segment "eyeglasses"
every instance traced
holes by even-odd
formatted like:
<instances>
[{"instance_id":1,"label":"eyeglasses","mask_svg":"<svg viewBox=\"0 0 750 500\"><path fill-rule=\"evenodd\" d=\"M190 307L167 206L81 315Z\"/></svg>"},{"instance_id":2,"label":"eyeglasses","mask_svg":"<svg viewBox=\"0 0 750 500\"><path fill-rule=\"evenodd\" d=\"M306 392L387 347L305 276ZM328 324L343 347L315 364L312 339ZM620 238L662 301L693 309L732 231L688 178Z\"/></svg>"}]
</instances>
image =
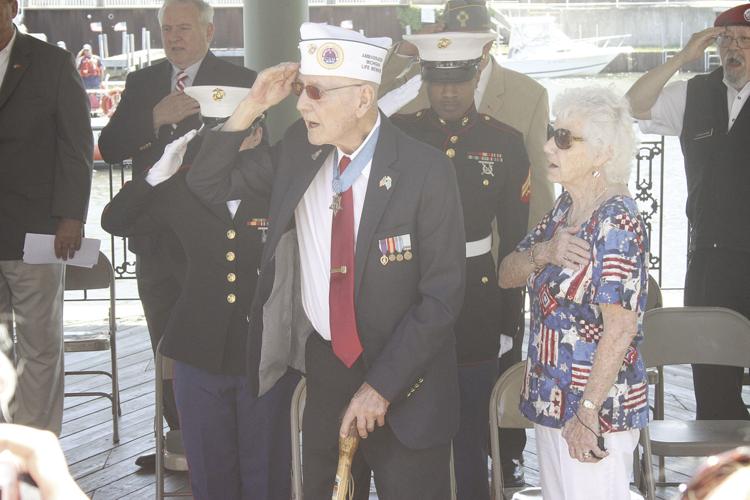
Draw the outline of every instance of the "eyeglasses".
<instances>
[{"instance_id":1,"label":"eyeglasses","mask_svg":"<svg viewBox=\"0 0 750 500\"><path fill-rule=\"evenodd\" d=\"M746 49L750 48L750 37L745 36L735 37L728 35L719 35L716 39L717 45L722 48L727 48L732 46L735 41L737 42L737 46L742 49Z\"/></svg>"},{"instance_id":2,"label":"eyeglasses","mask_svg":"<svg viewBox=\"0 0 750 500\"><path fill-rule=\"evenodd\" d=\"M566 150L572 147L573 141L584 141L585 139L581 137L573 136L570 130L563 128L556 129L550 129L549 133L549 137L554 138L554 142L558 149Z\"/></svg>"},{"instance_id":3,"label":"eyeglasses","mask_svg":"<svg viewBox=\"0 0 750 500\"><path fill-rule=\"evenodd\" d=\"M358 87L365 84L352 84L326 89L322 89L313 85L306 85L298 80L291 83L292 90L296 96L300 96L304 90L308 98L315 100L319 100L328 92L351 87Z\"/></svg>"}]
</instances>

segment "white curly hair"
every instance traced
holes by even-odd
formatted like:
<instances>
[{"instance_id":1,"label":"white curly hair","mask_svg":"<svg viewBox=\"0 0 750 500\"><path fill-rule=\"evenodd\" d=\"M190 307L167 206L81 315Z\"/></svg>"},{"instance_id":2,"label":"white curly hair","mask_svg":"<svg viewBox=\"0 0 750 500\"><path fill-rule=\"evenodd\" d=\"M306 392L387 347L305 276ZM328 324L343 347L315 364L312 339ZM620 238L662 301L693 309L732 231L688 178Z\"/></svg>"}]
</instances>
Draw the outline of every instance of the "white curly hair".
<instances>
[{"instance_id":1,"label":"white curly hair","mask_svg":"<svg viewBox=\"0 0 750 500\"><path fill-rule=\"evenodd\" d=\"M636 151L636 136L634 130L634 122L628 101L608 88L597 85L567 89L555 99L552 111L557 120L579 120L583 127L581 134L594 153L611 152L611 157L604 165L601 170L607 180L612 183L627 183L630 177L633 159Z\"/></svg>"}]
</instances>

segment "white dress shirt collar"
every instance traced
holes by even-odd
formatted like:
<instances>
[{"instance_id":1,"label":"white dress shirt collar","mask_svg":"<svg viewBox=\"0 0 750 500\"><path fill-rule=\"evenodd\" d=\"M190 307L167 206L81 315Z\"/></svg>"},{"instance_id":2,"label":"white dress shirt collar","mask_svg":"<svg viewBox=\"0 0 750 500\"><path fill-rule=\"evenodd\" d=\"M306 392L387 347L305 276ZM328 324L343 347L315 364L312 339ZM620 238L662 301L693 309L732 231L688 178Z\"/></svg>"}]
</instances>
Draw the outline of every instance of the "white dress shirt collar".
<instances>
[{"instance_id":1,"label":"white dress shirt collar","mask_svg":"<svg viewBox=\"0 0 750 500\"><path fill-rule=\"evenodd\" d=\"M6 47L0 50L0 88L2 86L9 62L10 57L13 46L16 39L17 31L15 28L13 34L9 42Z\"/></svg>"}]
</instances>

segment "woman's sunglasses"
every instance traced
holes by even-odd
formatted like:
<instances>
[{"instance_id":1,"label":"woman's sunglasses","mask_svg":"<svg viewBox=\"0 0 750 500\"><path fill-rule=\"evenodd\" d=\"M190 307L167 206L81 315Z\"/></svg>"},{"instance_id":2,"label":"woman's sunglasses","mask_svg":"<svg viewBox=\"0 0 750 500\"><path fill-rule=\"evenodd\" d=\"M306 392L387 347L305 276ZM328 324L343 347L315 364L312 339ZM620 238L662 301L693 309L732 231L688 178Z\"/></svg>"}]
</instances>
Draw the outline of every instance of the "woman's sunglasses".
<instances>
[{"instance_id":1,"label":"woman's sunglasses","mask_svg":"<svg viewBox=\"0 0 750 500\"><path fill-rule=\"evenodd\" d=\"M563 128L554 129L550 128L548 134L548 138L552 137L558 149L566 150L572 147L573 141L584 141L585 139L581 137L573 136L570 130Z\"/></svg>"},{"instance_id":2,"label":"woman's sunglasses","mask_svg":"<svg viewBox=\"0 0 750 500\"><path fill-rule=\"evenodd\" d=\"M297 79L291 85L292 90L295 95L301 96L303 90L311 100L319 100L328 92L351 87L358 87L364 84L351 84L333 88L323 89L313 85L306 85Z\"/></svg>"}]
</instances>

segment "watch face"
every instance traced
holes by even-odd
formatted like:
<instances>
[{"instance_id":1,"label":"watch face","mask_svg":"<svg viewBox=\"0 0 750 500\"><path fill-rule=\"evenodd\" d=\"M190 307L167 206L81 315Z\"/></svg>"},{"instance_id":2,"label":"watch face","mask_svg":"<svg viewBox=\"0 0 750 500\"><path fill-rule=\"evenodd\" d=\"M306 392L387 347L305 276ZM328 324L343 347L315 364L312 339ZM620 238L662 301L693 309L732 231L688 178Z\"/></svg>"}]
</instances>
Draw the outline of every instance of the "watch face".
<instances>
[{"instance_id":1,"label":"watch face","mask_svg":"<svg viewBox=\"0 0 750 500\"><path fill-rule=\"evenodd\" d=\"M583 400L582 403L583 407L584 407L588 409L595 409L596 407L593 402L592 402L589 400Z\"/></svg>"}]
</instances>

